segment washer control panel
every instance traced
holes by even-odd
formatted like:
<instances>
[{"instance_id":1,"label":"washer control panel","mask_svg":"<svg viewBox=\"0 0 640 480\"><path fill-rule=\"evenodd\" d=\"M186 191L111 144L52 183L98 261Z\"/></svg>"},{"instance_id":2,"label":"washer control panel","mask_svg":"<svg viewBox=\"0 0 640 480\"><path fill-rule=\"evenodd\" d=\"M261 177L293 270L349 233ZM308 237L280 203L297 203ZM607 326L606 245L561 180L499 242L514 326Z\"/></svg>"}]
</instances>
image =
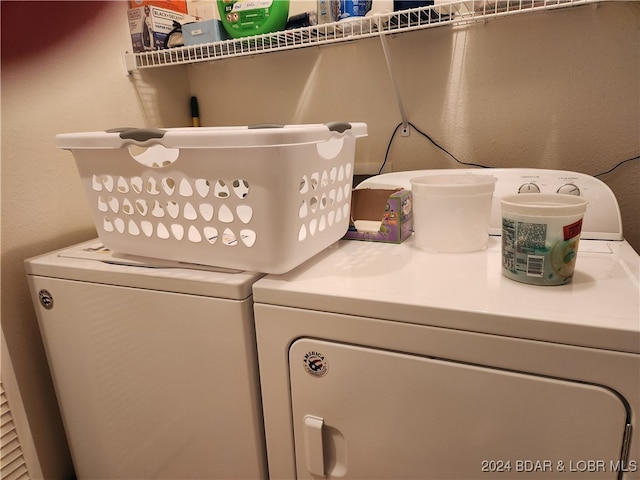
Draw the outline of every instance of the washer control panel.
<instances>
[{"instance_id":1,"label":"washer control panel","mask_svg":"<svg viewBox=\"0 0 640 480\"><path fill-rule=\"evenodd\" d=\"M542 169L505 168L474 168L470 169L437 169L387 173L372 177L359 184L356 188L366 188L399 187L411 189L410 179L418 176L452 174L482 174L495 176L497 180L494 194L490 224L490 234L501 235L501 212L500 199L506 195L525 193L556 193L582 196L589 201L584 219L581 237L587 239L612 240L623 240L622 223L618 203L611 189L599 179L583 173L569 171Z\"/></svg>"}]
</instances>

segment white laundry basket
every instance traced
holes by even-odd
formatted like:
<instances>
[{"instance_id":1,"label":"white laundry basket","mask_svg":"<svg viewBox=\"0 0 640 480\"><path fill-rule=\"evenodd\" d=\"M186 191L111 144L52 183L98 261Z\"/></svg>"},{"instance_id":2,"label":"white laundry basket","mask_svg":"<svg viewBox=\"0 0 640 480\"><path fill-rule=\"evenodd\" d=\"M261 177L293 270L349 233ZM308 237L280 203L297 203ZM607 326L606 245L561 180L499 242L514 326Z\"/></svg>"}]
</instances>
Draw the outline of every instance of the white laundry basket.
<instances>
[{"instance_id":1,"label":"white laundry basket","mask_svg":"<svg viewBox=\"0 0 640 480\"><path fill-rule=\"evenodd\" d=\"M125 129L103 132L61 134L56 136L57 146L72 152L89 201L100 240L113 252L236 269L272 273L284 273L302 263L342 237L348 228L356 138L368 135L366 123L337 123L280 126L147 129Z\"/></svg>"}]
</instances>

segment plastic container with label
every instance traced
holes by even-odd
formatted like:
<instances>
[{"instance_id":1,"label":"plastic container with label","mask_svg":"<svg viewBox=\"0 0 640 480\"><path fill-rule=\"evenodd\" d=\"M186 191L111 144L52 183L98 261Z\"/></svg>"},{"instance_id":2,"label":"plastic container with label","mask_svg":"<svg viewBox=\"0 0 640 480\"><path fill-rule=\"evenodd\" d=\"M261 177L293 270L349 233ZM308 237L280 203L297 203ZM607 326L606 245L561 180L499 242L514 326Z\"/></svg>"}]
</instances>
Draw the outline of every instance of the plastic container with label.
<instances>
[{"instance_id":1,"label":"plastic container with label","mask_svg":"<svg viewBox=\"0 0 640 480\"><path fill-rule=\"evenodd\" d=\"M531 193L505 196L501 198L502 220L502 273L507 277L520 282L539 285L560 285L570 282L574 273L583 218L588 201L581 197L572 195Z\"/></svg>"},{"instance_id":2,"label":"plastic container with label","mask_svg":"<svg viewBox=\"0 0 640 480\"><path fill-rule=\"evenodd\" d=\"M289 0L217 0L217 5L221 20L226 31L233 38L239 38L284 30L287 22L289 11Z\"/></svg>"}]
</instances>

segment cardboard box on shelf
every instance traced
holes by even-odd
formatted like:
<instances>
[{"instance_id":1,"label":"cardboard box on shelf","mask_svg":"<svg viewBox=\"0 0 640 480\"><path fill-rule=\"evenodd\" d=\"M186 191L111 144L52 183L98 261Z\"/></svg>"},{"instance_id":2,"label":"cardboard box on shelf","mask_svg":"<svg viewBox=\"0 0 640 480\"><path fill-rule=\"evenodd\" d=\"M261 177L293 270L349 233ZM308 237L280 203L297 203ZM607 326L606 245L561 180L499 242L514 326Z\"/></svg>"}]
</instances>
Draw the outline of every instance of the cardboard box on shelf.
<instances>
[{"instance_id":1,"label":"cardboard box on shelf","mask_svg":"<svg viewBox=\"0 0 640 480\"><path fill-rule=\"evenodd\" d=\"M168 35L174 28L174 21L182 24L195 21L198 19L190 15L149 5L145 6L129 9L128 14L129 25L132 41L133 52L142 52L163 49L165 40Z\"/></svg>"},{"instance_id":2,"label":"cardboard box on shelf","mask_svg":"<svg viewBox=\"0 0 640 480\"><path fill-rule=\"evenodd\" d=\"M129 0L129 8L136 8L146 6L153 6L177 12L184 13L188 13L187 0Z\"/></svg>"},{"instance_id":3,"label":"cardboard box on shelf","mask_svg":"<svg viewBox=\"0 0 640 480\"><path fill-rule=\"evenodd\" d=\"M351 206L351 218L348 231L343 238L348 239L393 243L401 243L412 234L413 224L412 191L401 189L356 189L352 191Z\"/></svg>"},{"instance_id":4,"label":"cardboard box on shelf","mask_svg":"<svg viewBox=\"0 0 640 480\"><path fill-rule=\"evenodd\" d=\"M182 29L183 37L185 46L188 46L202 44L226 40L230 38L221 21L212 19L193 23L185 24Z\"/></svg>"}]
</instances>

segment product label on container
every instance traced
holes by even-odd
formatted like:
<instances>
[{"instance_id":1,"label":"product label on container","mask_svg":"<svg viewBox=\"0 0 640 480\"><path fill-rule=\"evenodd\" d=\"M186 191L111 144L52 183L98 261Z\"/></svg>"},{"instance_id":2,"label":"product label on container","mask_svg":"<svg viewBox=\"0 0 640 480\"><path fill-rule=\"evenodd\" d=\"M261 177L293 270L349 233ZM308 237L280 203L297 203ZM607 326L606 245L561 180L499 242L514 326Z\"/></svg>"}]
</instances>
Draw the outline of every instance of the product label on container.
<instances>
[{"instance_id":1,"label":"product label on container","mask_svg":"<svg viewBox=\"0 0 640 480\"><path fill-rule=\"evenodd\" d=\"M557 232L551 232L547 223L537 223L523 222L508 218L502 218L502 258L503 272L509 277L526 283L554 285L570 282L574 272L579 240L582 224L582 220L564 226Z\"/></svg>"},{"instance_id":2,"label":"product label on container","mask_svg":"<svg viewBox=\"0 0 640 480\"><path fill-rule=\"evenodd\" d=\"M339 0L339 10L338 19L343 20L348 19L354 17L362 17L366 15L371 9L372 5L372 0Z\"/></svg>"}]
</instances>

